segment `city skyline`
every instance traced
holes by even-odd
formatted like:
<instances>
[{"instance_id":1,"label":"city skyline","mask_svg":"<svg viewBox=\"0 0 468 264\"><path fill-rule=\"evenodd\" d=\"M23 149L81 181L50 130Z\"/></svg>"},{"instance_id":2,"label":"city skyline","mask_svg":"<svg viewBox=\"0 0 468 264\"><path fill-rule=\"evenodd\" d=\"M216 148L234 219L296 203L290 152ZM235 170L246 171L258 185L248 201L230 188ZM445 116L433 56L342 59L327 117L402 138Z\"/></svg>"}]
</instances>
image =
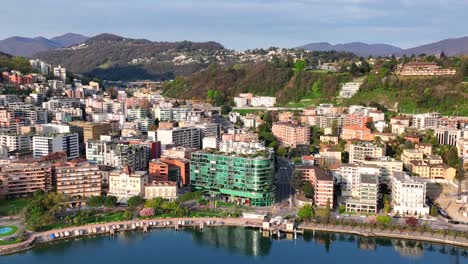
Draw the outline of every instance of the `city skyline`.
<instances>
[{"instance_id":1,"label":"city skyline","mask_svg":"<svg viewBox=\"0 0 468 264\"><path fill-rule=\"evenodd\" d=\"M282 1L270 0L247 1L243 0L219 1L204 1L200 3L190 0L184 0L172 2L154 1L138 1L138 5L124 0L110 1L106 0L95 2L88 0L72 3L76 8L70 8L70 1L45 0L40 3L28 3L24 0L9 3L4 9L4 17L6 21L14 21L20 12L24 19L15 22L14 26L6 28L0 33L0 39L16 36L32 37L43 36L48 38L70 32L91 36L106 32L133 38L144 38L155 41L178 41L182 40L201 41L216 41L228 48L237 50L275 46L290 48L313 42L345 43L350 42L383 43L405 48L449 38L461 37L467 35L464 26L468 21L463 12L468 7L468 3L456 0L444 1L433 0L427 1L406 1L346 0L329 1L307 0ZM30 8L24 9L26 3Z\"/></svg>"}]
</instances>

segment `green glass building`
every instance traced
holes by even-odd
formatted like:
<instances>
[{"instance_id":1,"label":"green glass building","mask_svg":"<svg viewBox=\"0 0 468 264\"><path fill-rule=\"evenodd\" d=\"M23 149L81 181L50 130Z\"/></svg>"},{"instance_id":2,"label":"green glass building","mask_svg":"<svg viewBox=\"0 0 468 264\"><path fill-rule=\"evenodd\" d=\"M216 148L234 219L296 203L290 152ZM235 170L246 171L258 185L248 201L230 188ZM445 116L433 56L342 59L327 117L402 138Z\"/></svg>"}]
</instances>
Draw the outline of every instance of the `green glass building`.
<instances>
[{"instance_id":1,"label":"green glass building","mask_svg":"<svg viewBox=\"0 0 468 264\"><path fill-rule=\"evenodd\" d=\"M190 165L190 174L191 184L195 191L202 191L212 196L225 201L234 202L239 202L243 204L249 204L253 206L268 206L274 204L274 191L273 184L275 172L274 171L274 155L272 151L261 151L255 154L251 155L229 154L211 151L198 151L193 153Z\"/></svg>"}]
</instances>

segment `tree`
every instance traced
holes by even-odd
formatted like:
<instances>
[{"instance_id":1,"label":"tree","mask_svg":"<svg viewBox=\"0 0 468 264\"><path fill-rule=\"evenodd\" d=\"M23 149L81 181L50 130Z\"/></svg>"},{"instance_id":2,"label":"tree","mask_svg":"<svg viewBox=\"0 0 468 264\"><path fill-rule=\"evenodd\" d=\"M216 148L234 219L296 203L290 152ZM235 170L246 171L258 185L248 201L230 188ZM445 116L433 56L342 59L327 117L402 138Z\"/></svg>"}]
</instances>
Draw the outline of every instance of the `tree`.
<instances>
[{"instance_id":1,"label":"tree","mask_svg":"<svg viewBox=\"0 0 468 264\"><path fill-rule=\"evenodd\" d=\"M330 219L331 215L331 204L330 199L327 199L327 201L325 211L325 221L328 223Z\"/></svg>"},{"instance_id":2,"label":"tree","mask_svg":"<svg viewBox=\"0 0 468 264\"><path fill-rule=\"evenodd\" d=\"M300 208L297 214L298 217L300 221L309 221L313 218L314 214L314 211L311 205L307 204Z\"/></svg>"},{"instance_id":3,"label":"tree","mask_svg":"<svg viewBox=\"0 0 468 264\"><path fill-rule=\"evenodd\" d=\"M407 217L405 221L406 225L410 226L411 228L415 228L418 224L418 220L414 217Z\"/></svg>"},{"instance_id":4,"label":"tree","mask_svg":"<svg viewBox=\"0 0 468 264\"><path fill-rule=\"evenodd\" d=\"M224 103L221 108L221 114L223 115L227 115L232 111L232 107L230 106L226 103Z\"/></svg>"},{"instance_id":5,"label":"tree","mask_svg":"<svg viewBox=\"0 0 468 264\"><path fill-rule=\"evenodd\" d=\"M28 59L27 59L23 57L17 56L12 58L10 68L11 66L11 69L19 71L24 74L26 74L32 72L32 68L30 63Z\"/></svg>"},{"instance_id":6,"label":"tree","mask_svg":"<svg viewBox=\"0 0 468 264\"><path fill-rule=\"evenodd\" d=\"M388 194L385 194L384 197L384 210L385 214L388 214L390 211L390 200Z\"/></svg>"},{"instance_id":7,"label":"tree","mask_svg":"<svg viewBox=\"0 0 468 264\"><path fill-rule=\"evenodd\" d=\"M392 222L392 218L390 216L384 215L380 215L376 217L376 219L377 223L383 226L387 226L391 224Z\"/></svg>"},{"instance_id":8,"label":"tree","mask_svg":"<svg viewBox=\"0 0 468 264\"><path fill-rule=\"evenodd\" d=\"M294 71L297 72L302 72L306 67L306 62L303 60L297 60L294 65Z\"/></svg>"},{"instance_id":9,"label":"tree","mask_svg":"<svg viewBox=\"0 0 468 264\"><path fill-rule=\"evenodd\" d=\"M129 198L128 202L128 206L131 208L134 208L140 206L142 203L143 205L144 200L139 196L134 196L130 198Z\"/></svg>"},{"instance_id":10,"label":"tree","mask_svg":"<svg viewBox=\"0 0 468 264\"><path fill-rule=\"evenodd\" d=\"M87 204L88 206L93 208L100 207L103 205L104 199L102 196L92 196L87 200Z\"/></svg>"},{"instance_id":11,"label":"tree","mask_svg":"<svg viewBox=\"0 0 468 264\"><path fill-rule=\"evenodd\" d=\"M104 201L104 206L107 207L115 207L117 204L117 197L113 196L106 196L105 200Z\"/></svg>"},{"instance_id":12,"label":"tree","mask_svg":"<svg viewBox=\"0 0 468 264\"><path fill-rule=\"evenodd\" d=\"M277 154L282 157L284 157L288 152L288 148L281 146L279 148L278 146Z\"/></svg>"},{"instance_id":13,"label":"tree","mask_svg":"<svg viewBox=\"0 0 468 264\"><path fill-rule=\"evenodd\" d=\"M303 186L302 189L302 190L304 194L307 198L314 198L314 195L315 191L312 185L309 181L306 181Z\"/></svg>"},{"instance_id":14,"label":"tree","mask_svg":"<svg viewBox=\"0 0 468 264\"><path fill-rule=\"evenodd\" d=\"M140 216L145 217L150 217L154 216L155 212L156 211L152 208L144 208L139 212Z\"/></svg>"},{"instance_id":15,"label":"tree","mask_svg":"<svg viewBox=\"0 0 468 264\"><path fill-rule=\"evenodd\" d=\"M445 157L446 163L450 166L457 169L459 161L457 149L455 147L451 146L450 147L446 153L445 152Z\"/></svg>"},{"instance_id":16,"label":"tree","mask_svg":"<svg viewBox=\"0 0 468 264\"><path fill-rule=\"evenodd\" d=\"M430 209L430 215L433 217L437 217L438 215L438 210L436 206L432 206Z\"/></svg>"},{"instance_id":17,"label":"tree","mask_svg":"<svg viewBox=\"0 0 468 264\"><path fill-rule=\"evenodd\" d=\"M291 181L291 187L295 189L296 190L300 190L302 188L303 182L303 175L302 171L296 170L294 173L293 177Z\"/></svg>"},{"instance_id":18,"label":"tree","mask_svg":"<svg viewBox=\"0 0 468 264\"><path fill-rule=\"evenodd\" d=\"M149 208L157 209L160 208L164 201L161 197L157 197L157 198L146 200L145 203L144 207Z\"/></svg>"}]
</instances>

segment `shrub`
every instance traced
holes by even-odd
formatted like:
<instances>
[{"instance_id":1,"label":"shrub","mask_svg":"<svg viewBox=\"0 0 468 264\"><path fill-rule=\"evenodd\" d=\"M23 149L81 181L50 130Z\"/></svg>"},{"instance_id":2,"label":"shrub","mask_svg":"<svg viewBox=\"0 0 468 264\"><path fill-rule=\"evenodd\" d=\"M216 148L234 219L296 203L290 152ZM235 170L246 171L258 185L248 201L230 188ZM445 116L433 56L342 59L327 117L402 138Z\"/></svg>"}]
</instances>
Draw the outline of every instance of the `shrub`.
<instances>
[{"instance_id":1,"label":"shrub","mask_svg":"<svg viewBox=\"0 0 468 264\"><path fill-rule=\"evenodd\" d=\"M143 205L144 199L139 196L134 196L130 198L129 198L128 202L128 206L131 208L134 208L140 206L142 203Z\"/></svg>"},{"instance_id":2,"label":"shrub","mask_svg":"<svg viewBox=\"0 0 468 264\"><path fill-rule=\"evenodd\" d=\"M117 197L113 196L107 196L106 198L105 196L104 202L104 206L107 207L115 207L117 204Z\"/></svg>"},{"instance_id":3,"label":"shrub","mask_svg":"<svg viewBox=\"0 0 468 264\"><path fill-rule=\"evenodd\" d=\"M99 207L103 205L104 199L102 196L91 196L87 201L87 205L90 207Z\"/></svg>"}]
</instances>

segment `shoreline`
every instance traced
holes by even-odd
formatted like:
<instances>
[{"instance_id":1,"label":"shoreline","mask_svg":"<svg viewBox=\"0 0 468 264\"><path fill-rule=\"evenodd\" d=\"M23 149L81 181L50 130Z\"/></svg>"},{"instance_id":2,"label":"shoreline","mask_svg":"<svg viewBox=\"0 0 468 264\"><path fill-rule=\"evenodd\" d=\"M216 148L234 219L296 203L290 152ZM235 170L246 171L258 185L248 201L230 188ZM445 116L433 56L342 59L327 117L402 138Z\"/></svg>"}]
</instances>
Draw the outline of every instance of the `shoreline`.
<instances>
[{"instance_id":1,"label":"shoreline","mask_svg":"<svg viewBox=\"0 0 468 264\"><path fill-rule=\"evenodd\" d=\"M218 227L222 226L251 227L262 230L262 220L256 219L203 217L205 218L158 218L143 220L135 220L104 223L57 229L34 233L25 241L13 244L0 246L0 256L5 255L14 254L34 248L36 245L43 244L64 239L70 239L88 236L104 234L109 234L113 235L116 232L120 232L141 230L146 232L152 229L169 228L174 228L178 230L180 221L182 222L181 227ZM461 237L455 237L444 236L440 234L418 233L411 231L391 231L374 229L367 227L363 228L359 227L341 226L320 224L302 223L298 225L296 230L302 230L335 233L342 233L366 237L378 237L394 239L400 239L421 241L455 246L464 248L468 248L468 239ZM281 232L289 232L281 228ZM58 233L60 237L55 237ZM50 238L51 234L54 238Z\"/></svg>"}]
</instances>

